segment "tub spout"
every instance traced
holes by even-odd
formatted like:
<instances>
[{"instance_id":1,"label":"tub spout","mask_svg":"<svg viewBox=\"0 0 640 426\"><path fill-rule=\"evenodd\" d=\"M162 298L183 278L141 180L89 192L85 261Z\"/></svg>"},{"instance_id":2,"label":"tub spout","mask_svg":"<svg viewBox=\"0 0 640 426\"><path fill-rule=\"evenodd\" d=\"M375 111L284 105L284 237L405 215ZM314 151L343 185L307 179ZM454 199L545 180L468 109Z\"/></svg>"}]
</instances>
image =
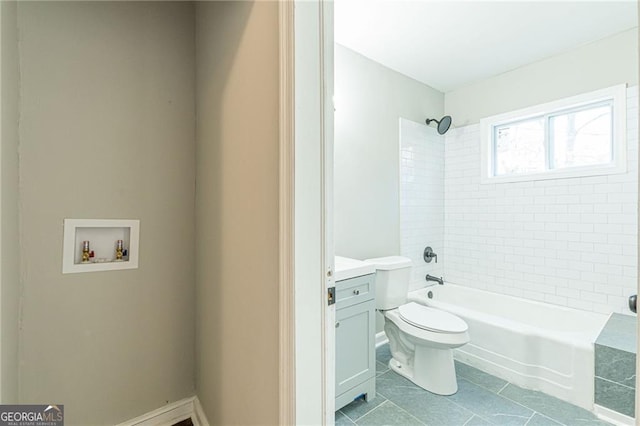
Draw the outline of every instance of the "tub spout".
<instances>
[{"instance_id":1,"label":"tub spout","mask_svg":"<svg viewBox=\"0 0 640 426\"><path fill-rule=\"evenodd\" d=\"M440 278L427 274L425 278L427 282L428 281L434 281L441 285L443 285L444 284L443 279L441 276Z\"/></svg>"}]
</instances>

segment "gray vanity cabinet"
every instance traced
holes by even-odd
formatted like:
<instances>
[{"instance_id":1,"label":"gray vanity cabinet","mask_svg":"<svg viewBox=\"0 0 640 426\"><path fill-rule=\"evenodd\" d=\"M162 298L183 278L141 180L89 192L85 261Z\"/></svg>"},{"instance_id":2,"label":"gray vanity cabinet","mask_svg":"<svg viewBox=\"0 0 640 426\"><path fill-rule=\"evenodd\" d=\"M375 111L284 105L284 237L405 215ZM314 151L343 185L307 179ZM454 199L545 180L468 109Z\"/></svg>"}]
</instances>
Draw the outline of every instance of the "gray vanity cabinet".
<instances>
[{"instance_id":1,"label":"gray vanity cabinet","mask_svg":"<svg viewBox=\"0 0 640 426\"><path fill-rule=\"evenodd\" d=\"M375 374L376 370L375 357L375 273L336 282L336 330L335 338L336 356L335 360L336 380L336 410L350 403L357 397L364 394L367 401L375 398Z\"/></svg>"}]
</instances>

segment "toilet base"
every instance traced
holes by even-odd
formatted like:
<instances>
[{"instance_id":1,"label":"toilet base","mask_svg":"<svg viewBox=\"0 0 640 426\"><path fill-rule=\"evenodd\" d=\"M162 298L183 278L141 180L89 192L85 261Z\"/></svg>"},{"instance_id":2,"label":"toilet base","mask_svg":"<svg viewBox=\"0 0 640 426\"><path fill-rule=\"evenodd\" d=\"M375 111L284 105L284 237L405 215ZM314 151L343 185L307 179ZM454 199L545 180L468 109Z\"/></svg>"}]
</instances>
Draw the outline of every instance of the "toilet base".
<instances>
[{"instance_id":1,"label":"toilet base","mask_svg":"<svg viewBox=\"0 0 640 426\"><path fill-rule=\"evenodd\" d=\"M418 345L415 349L413 367L406 365L393 358L389 362L389 366L392 370L411 381L420 387L435 394L442 395L452 395L456 393L458 389L452 350L450 349L436 349Z\"/></svg>"}]
</instances>

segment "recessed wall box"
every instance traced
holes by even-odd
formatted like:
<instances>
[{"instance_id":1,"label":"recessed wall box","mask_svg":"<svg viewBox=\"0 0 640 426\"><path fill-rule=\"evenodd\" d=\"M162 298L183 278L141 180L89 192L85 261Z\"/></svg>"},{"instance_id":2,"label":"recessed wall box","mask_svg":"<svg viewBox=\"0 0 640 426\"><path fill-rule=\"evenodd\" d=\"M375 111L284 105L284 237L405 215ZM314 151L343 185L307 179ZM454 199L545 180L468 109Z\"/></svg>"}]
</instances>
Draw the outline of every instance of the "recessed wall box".
<instances>
[{"instance_id":1,"label":"recessed wall box","mask_svg":"<svg viewBox=\"0 0 640 426\"><path fill-rule=\"evenodd\" d=\"M140 220L83 219L64 219L63 257L62 273L73 273L131 269L138 268ZM122 240L126 255L120 260L116 260L116 251L118 240ZM83 247L88 240L89 252L92 254L88 261L83 259Z\"/></svg>"}]
</instances>

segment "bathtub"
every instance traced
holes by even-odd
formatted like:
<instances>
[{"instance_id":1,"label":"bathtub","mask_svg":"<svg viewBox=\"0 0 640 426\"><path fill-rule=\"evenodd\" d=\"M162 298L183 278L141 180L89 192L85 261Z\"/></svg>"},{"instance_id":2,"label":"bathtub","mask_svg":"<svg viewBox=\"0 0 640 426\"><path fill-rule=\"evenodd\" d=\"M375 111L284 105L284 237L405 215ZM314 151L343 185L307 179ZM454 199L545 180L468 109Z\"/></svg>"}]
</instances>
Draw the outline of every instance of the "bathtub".
<instances>
[{"instance_id":1,"label":"bathtub","mask_svg":"<svg viewBox=\"0 0 640 426\"><path fill-rule=\"evenodd\" d=\"M468 323L471 342L455 351L454 356L458 360L492 374L524 388L538 390L589 410L593 412L594 386L594 353L593 344L607 319L606 315L572 309L445 283L420 289L409 293L409 300L455 313Z\"/></svg>"}]
</instances>

